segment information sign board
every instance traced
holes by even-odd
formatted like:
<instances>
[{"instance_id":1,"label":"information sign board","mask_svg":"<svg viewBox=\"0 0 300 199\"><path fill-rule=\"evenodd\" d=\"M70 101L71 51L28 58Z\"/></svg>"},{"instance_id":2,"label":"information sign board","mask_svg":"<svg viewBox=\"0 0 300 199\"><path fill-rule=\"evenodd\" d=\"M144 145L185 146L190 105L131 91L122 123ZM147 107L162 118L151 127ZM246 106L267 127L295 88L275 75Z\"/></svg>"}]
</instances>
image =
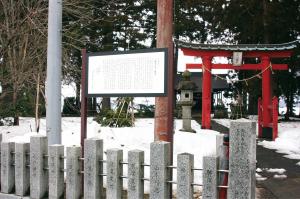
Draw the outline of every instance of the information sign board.
<instances>
[{"instance_id":1,"label":"information sign board","mask_svg":"<svg viewBox=\"0 0 300 199\"><path fill-rule=\"evenodd\" d=\"M167 49L163 48L164 49L152 49L128 51L116 52L94 53L87 53L86 88L86 97L117 96L166 96L167 92Z\"/></svg>"}]
</instances>

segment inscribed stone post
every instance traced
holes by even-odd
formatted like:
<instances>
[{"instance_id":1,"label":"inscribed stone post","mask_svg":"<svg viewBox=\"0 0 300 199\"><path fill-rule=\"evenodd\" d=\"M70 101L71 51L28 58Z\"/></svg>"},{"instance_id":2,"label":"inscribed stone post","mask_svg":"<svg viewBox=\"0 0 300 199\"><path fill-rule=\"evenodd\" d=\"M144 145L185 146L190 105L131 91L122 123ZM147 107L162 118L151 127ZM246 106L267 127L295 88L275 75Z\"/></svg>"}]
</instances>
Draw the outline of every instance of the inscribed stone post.
<instances>
[{"instance_id":1,"label":"inscribed stone post","mask_svg":"<svg viewBox=\"0 0 300 199\"><path fill-rule=\"evenodd\" d=\"M133 199L143 199L144 197L144 181L141 179L144 178L144 168L142 165L144 162L144 152L139 150L132 150L128 152L128 198Z\"/></svg>"},{"instance_id":2,"label":"inscribed stone post","mask_svg":"<svg viewBox=\"0 0 300 199\"><path fill-rule=\"evenodd\" d=\"M194 155L186 153L182 153L177 155L177 197L181 199L192 199L193 197L193 185L192 187L193 179L193 173L192 169L194 165Z\"/></svg>"},{"instance_id":3,"label":"inscribed stone post","mask_svg":"<svg viewBox=\"0 0 300 199\"><path fill-rule=\"evenodd\" d=\"M81 162L79 159L81 156L81 147L77 146L72 146L74 147L67 147L67 161L66 168L67 166L66 179L66 198L69 199L79 199L82 195L82 180L80 170L81 172Z\"/></svg>"},{"instance_id":4,"label":"inscribed stone post","mask_svg":"<svg viewBox=\"0 0 300 199\"><path fill-rule=\"evenodd\" d=\"M103 160L103 140L102 140L94 138L90 139L86 139L84 145L84 198L87 199L95 199L102 198L103 190L103 177L99 175L103 173L103 169L102 162L100 164L100 160Z\"/></svg>"},{"instance_id":5,"label":"inscribed stone post","mask_svg":"<svg viewBox=\"0 0 300 199\"><path fill-rule=\"evenodd\" d=\"M48 147L49 153L48 161L49 169L49 199L59 199L63 197L64 191L64 170L63 172L64 166L64 158L63 160L64 152L64 146L62 145L52 145Z\"/></svg>"},{"instance_id":6,"label":"inscribed stone post","mask_svg":"<svg viewBox=\"0 0 300 199\"><path fill-rule=\"evenodd\" d=\"M230 127L230 144L229 169L230 167L229 176L229 181L228 198L251 199L255 199L255 184L256 154L256 123L246 120L238 120L231 122Z\"/></svg>"},{"instance_id":7,"label":"inscribed stone post","mask_svg":"<svg viewBox=\"0 0 300 199\"><path fill-rule=\"evenodd\" d=\"M110 149L108 150L107 151L107 190L106 194L107 198L114 199L121 199L122 193L123 181L121 177L123 174L123 168L121 164L120 164L123 159L123 151L119 149Z\"/></svg>"},{"instance_id":8,"label":"inscribed stone post","mask_svg":"<svg viewBox=\"0 0 300 199\"><path fill-rule=\"evenodd\" d=\"M171 165L171 155L170 157L171 149L171 143L162 141L158 141L156 142L151 143L150 148L150 163L151 161L150 170L150 199L167 198L171 198L171 184L167 182L171 180L171 169L166 167Z\"/></svg>"},{"instance_id":9,"label":"inscribed stone post","mask_svg":"<svg viewBox=\"0 0 300 199\"><path fill-rule=\"evenodd\" d=\"M26 165L29 165L29 156L28 156L30 148L30 144L28 143L16 143L15 146L15 187L16 195L23 196L25 196L29 191L30 183L28 179L30 178L30 176L29 167Z\"/></svg>"},{"instance_id":10,"label":"inscribed stone post","mask_svg":"<svg viewBox=\"0 0 300 199\"><path fill-rule=\"evenodd\" d=\"M13 163L13 156L12 152L14 151L14 143L10 142L2 142L1 145L1 192L5 193L9 193L14 189L15 179L15 175Z\"/></svg>"},{"instance_id":11,"label":"inscribed stone post","mask_svg":"<svg viewBox=\"0 0 300 199\"><path fill-rule=\"evenodd\" d=\"M203 157L203 187L202 198L205 199L217 199L218 197L218 161L219 161L217 156L205 156L207 157Z\"/></svg>"},{"instance_id":12,"label":"inscribed stone post","mask_svg":"<svg viewBox=\"0 0 300 199\"><path fill-rule=\"evenodd\" d=\"M43 167L48 164L47 163L47 158L45 158L45 154L46 156L48 152L48 141L46 136L42 136L38 135L36 136L32 136L30 139L30 197L34 199L38 199L42 198L46 196L48 191L48 171Z\"/></svg>"}]
</instances>

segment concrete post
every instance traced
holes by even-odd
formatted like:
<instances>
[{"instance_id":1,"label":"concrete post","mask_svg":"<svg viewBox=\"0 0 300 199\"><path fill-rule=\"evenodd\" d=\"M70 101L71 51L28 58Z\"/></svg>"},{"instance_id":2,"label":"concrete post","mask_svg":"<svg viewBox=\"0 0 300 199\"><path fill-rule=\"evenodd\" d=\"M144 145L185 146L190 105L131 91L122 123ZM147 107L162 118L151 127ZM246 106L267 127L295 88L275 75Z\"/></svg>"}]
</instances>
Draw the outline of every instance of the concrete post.
<instances>
[{"instance_id":1,"label":"concrete post","mask_svg":"<svg viewBox=\"0 0 300 199\"><path fill-rule=\"evenodd\" d=\"M122 194L123 182L122 178L121 177L123 173L123 168L121 164L120 163L123 159L123 151L118 149L110 149L108 150L107 151L107 186L106 197L112 199L121 199Z\"/></svg>"},{"instance_id":2,"label":"concrete post","mask_svg":"<svg viewBox=\"0 0 300 199\"><path fill-rule=\"evenodd\" d=\"M167 198L171 198L171 184L166 181L171 181L171 172L172 170L166 167L171 165L171 143L162 141L158 141L156 142L151 143L150 148L150 160L151 164L150 169L150 199Z\"/></svg>"},{"instance_id":3,"label":"concrete post","mask_svg":"<svg viewBox=\"0 0 300 199\"><path fill-rule=\"evenodd\" d=\"M30 183L28 179L30 179L30 174L29 167L26 165L29 165L29 156L27 155L30 151L30 144L28 143L16 143L15 146L15 187L16 195L23 196L25 196L29 191Z\"/></svg>"},{"instance_id":4,"label":"concrete post","mask_svg":"<svg viewBox=\"0 0 300 199\"><path fill-rule=\"evenodd\" d=\"M82 179L80 171L81 171L81 162L79 159L81 156L81 147L74 146L72 147L67 147L67 163L66 168L67 166L66 181L66 198L71 199L79 199L82 195Z\"/></svg>"},{"instance_id":5,"label":"concrete post","mask_svg":"<svg viewBox=\"0 0 300 199\"><path fill-rule=\"evenodd\" d=\"M186 153L182 153L177 155L177 198L184 199L192 199L193 197L193 187L191 184L193 183L194 177L192 169L194 165L194 155Z\"/></svg>"},{"instance_id":6,"label":"concrete post","mask_svg":"<svg viewBox=\"0 0 300 199\"><path fill-rule=\"evenodd\" d=\"M48 161L49 169L49 199L58 199L63 198L64 192L64 171L63 173L64 166L64 159L62 158L64 155L64 146L62 145L52 145L48 147L49 153Z\"/></svg>"},{"instance_id":7,"label":"concrete post","mask_svg":"<svg viewBox=\"0 0 300 199\"><path fill-rule=\"evenodd\" d=\"M45 156L48 152L48 146L47 148L48 142L47 137L43 136L32 136L30 139L30 197L35 199L39 199L44 197L47 195L48 189L48 171L44 169L44 166L47 165L47 160Z\"/></svg>"},{"instance_id":8,"label":"concrete post","mask_svg":"<svg viewBox=\"0 0 300 199\"><path fill-rule=\"evenodd\" d=\"M49 139L49 144L61 144L61 80L62 68L61 70L62 62L62 4L62 0L50 0L49 3L48 28L48 37L47 60L47 69L46 92L46 127L47 135Z\"/></svg>"},{"instance_id":9,"label":"concrete post","mask_svg":"<svg viewBox=\"0 0 300 199\"><path fill-rule=\"evenodd\" d=\"M144 162L144 152L139 150L132 150L128 152L128 198L133 199L143 199L144 197L144 181L141 179L144 178L144 168L142 165Z\"/></svg>"},{"instance_id":10,"label":"concrete post","mask_svg":"<svg viewBox=\"0 0 300 199\"><path fill-rule=\"evenodd\" d=\"M230 144L229 151L230 149L229 166L229 181L228 198L255 199L255 187L256 153L256 126L255 122L244 120L238 120L236 121L232 121L230 125Z\"/></svg>"},{"instance_id":11,"label":"concrete post","mask_svg":"<svg viewBox=\"0 0 300 199\"><path fill-rule=\"evenodd\" d=\"M103 177L99 175L103 172L103 166L101 162L100 164L100 160L103 160L103 140L97 139L86 139L84 145L84 198L87 199L95 199L102 198L103 192Z\"/></svg>"},{"instance_id":12,"label":"concrete post","mask_svg":"<svg viewBox=\"0 0 300 199\"><path fill-rule=\"evenodd\" d=\"M203 157L203 186L202 199L217 199L218 197L218 170L218 161L219 161L217 156L206 156L208 157Z\"/></svg>"},{"instance_id":13,"label":"concrete post","mask_svg":"<svg viewBox=\"0 0 300 199\"><path fill-rule=\"evenodd\" d=\"M15 181L15 173L13 163L13 156L12 152L14 152L14 143L10 142L2 142L1 145L1 192L5 193L9 193L14 189Z\"/></svg>"}]
</instances>

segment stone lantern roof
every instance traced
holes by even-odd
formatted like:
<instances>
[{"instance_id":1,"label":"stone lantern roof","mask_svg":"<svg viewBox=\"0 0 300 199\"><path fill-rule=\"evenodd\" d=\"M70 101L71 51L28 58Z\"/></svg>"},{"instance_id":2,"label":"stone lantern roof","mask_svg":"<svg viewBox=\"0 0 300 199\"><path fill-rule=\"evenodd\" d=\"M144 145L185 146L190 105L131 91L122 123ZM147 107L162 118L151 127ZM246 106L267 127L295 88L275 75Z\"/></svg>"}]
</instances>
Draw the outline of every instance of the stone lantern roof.
<instances>
[{"instance_id":1,"label":"stone lantern roof","mask_svg":"<svg viewBox=\"0 0 300 199\"><path fill-rule=\"evenodd\" d=\"M191 81L190 77L191 79L191 73L187 70L185 70L182 74L182 79L179 83L177 87L177 88L179 91L184 90L195 90L196 88L196 84L192 81Z\"/></svg>"}]
</instances>

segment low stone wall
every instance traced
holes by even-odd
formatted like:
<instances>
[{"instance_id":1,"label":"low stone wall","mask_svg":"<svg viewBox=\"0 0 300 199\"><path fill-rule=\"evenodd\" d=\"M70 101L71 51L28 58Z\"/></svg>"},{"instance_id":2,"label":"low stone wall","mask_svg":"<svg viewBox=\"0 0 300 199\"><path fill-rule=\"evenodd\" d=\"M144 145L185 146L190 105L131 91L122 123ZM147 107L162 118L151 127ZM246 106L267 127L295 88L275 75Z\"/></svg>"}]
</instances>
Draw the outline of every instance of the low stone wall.
<instances>
[{"instance_id":1,"label":"low stone wall","mask_svg":"<svg viewBox=\"0 0 300 199\"><path fill-rule=\"evenodd\" d=\"M203 168L194 168L194 155L186 153L178 154L177 165L171 165L171 145L167 142L153 142L150 147L150 164L144 163L144 151L134 150L128 152L128 162L123 162L123 151L119 149L110 149L106 150L107 158L103 160L103 141L99 139L86 139L84 146L84 159L81 155L81 147L67 147L65 156L63 145L47 145L47 137L41 136L31 137L30 143L19 143L5 142L1 143L1 191L0 198L32 198L36 199L45 198L57 199L65 197L69 199L85 198L99 198L120 199L122 195L123 180L127 178L128 186L128 198L144 198L144 181L150 181L150 199L165 199L172 198L172 185L177 184L176 198L185 199L193 198L193 186L202 186L202 199L217 199L221 188L228 188L228 198L255 198L255 124L251 122L239 121L232 123L230 134L230 146L229 171L219 167L221 161L225 160L221 136L219 138L219 145L217 151L217 156L210 156L204 157ZM203 174L203 184L195 183L193 178L195 170L201 170ZM220 173L229 173L229 186L223 185L220 181ZM150 179L145 179L144 174L144 169L150 165ZM177 182L172 180L172 169L177 169ZM123 167L126 163L128 176L123 176ZM105 179L107 185L104 193L103 189L103 183ZM106 165L106 173L102 172Z\"/></svg>"}]
</instances>

